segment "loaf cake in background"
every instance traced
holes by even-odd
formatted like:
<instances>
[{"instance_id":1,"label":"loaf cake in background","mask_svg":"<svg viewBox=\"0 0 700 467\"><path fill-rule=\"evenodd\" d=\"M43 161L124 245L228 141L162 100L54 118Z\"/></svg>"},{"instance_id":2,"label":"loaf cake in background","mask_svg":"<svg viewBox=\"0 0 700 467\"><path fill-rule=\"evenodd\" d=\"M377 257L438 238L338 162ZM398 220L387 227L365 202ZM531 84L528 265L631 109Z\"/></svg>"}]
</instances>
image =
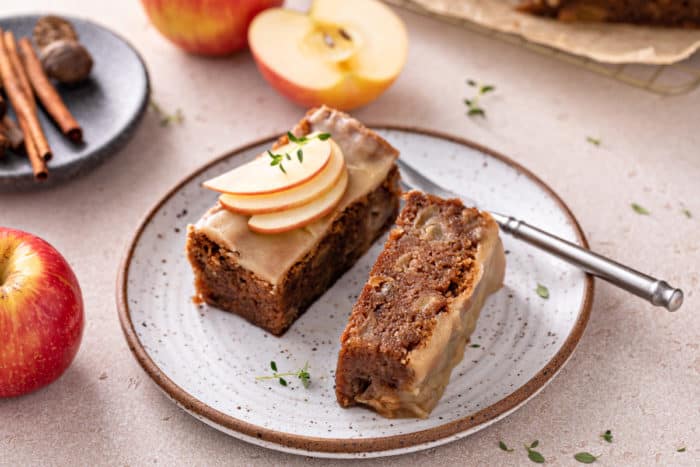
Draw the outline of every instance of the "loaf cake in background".
<instances>
[{"instance_id":1,"label":"loaf cake in background","mask_svg":"<svg viewBox=\"0 0 700 467\"><path fill-rule=\"evenodd\" d=\"M618 22L676 27L700 27L700 0L523 0L519 6L519 10L535 14L553 17L563 21Z\"/></svg>"}]
</instances>

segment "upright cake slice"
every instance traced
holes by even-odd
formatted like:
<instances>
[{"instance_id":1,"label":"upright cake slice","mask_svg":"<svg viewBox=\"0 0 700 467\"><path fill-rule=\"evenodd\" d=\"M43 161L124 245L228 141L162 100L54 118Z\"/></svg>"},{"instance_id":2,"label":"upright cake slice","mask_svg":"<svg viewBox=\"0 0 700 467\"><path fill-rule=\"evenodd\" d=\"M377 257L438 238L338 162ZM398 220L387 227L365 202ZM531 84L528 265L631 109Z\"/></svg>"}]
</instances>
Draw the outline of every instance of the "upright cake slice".
<instances>
[{"instance_id":1,"label":"upright cake slice","mask_svg":"<svg viewBox=\"0 0 700 467\"><path fill-rule=\"evenodd\" d=\"M519 6L520 10L540 15L551 16L563 21L596 21L619 22L681 27L700 27L700 0L556 0L523 0Z\"/></svg>"},{"instance_id":2,"label":"upright cake slice","mask_svg":"<svg viewBox=\"0 0 700 467\"><path fill-rule=\"evenodd\" d=\"M282 335L297 317L348 269L392 223L398 210L398 172L395 162L398 152L383 139L346 114L324 106L308 112L292 131L291 135L282 137L272 150L250 163L246 170L228 173L207 182L205 186L221 191L231 180L238 181L237 194L225 194L195 225L188 226L187 253L194 272L197 297L212 306L235 313L276 335ZM267 192L255 197L249 194L257 189L284 186L285 180L290 182L284 191ZM267 173L265 183L248 180L258 174ZM307 190L320 190L315 199L305 199ZM315 177L305 179L300 169L312 169ZM289 151L290 139L298 142L299 147ZM280 201L289 201L290 206L281 206ZM330 158L325 143L330 143ZM311 160L312 155L326 158ZM285 208L281 215L277 208Z\"/></svg>"},{"instance_id":3,"label":"upright cake slice","mask_svg":"<svg viewBox=\"0 0 700 467\"><path fill-rule=\"evenodd\" d=\"M458 199L445 200L413 190L404 196L406 202L357 302L342 337L336 373L336 395L341 406L367 405L385 417L427 417L442 396L452 370L462 359L465 345L474 329L482 306L488 295L501 288L505 270L505 258L496 223L489 214L465 207Z\"/></svg>"}]
</instances>

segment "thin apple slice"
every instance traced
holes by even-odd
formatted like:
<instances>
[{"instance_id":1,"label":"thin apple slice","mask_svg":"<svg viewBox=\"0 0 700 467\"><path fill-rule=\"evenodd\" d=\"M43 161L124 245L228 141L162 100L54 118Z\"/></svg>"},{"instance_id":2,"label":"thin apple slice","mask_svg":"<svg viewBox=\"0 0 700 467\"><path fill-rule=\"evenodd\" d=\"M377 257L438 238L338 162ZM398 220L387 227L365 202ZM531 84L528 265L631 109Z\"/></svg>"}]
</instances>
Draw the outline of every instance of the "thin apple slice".
<instances>
[{"instance_id":1,"label":"thin apple slice","mask_svg":"<svg viewBox=\"0 0 700 467\"><path fill-rule=\"evenodd\" d=\"M308 181L290 189L270 194L258 195L242 195L222 194L219 199L223 207L232 212L247 215L262 214L282 211L306 204L331 190L338 181L345 169L345 161L341 150L335 143L331 142L332 151L330 160L326 167L317 175Z\"/></svg>"},{"instance_id":2,"label":"thin apple slice","mask_svg":"<svg viewBox=\"0 0 700 467\"><path fill-rule=\"evenodd\" d=\"M281 233L303 227L333 211L342 198L348 185L348 175L347 170L344 170L339 180L330 191L308 203L299 207L284 211L266 214L255 215L250 218L248 222L248 227L255 232L269 234Z\"/></svg>"},{"instance_id":3,"label":"thin apple slice","mask_svg":"<svg viewBox=\"0 0 700 467\"><path fill-rule=\"evenodd\" d=\"M271 151L275 154L282 154L284 157L282 161L284 172L279 165L271 165L271 159L268 153L263 154L251 161L230 171L204 182L204 187L217 192L239 195L267 194L289 189L299 185L309 180L318 174L330 162L331 148L329 140L313 139L300 146L296 143L290 143ZM299 150L303 150L303 161L298 158L297 154Z\"/></svg>"}]
</instances>

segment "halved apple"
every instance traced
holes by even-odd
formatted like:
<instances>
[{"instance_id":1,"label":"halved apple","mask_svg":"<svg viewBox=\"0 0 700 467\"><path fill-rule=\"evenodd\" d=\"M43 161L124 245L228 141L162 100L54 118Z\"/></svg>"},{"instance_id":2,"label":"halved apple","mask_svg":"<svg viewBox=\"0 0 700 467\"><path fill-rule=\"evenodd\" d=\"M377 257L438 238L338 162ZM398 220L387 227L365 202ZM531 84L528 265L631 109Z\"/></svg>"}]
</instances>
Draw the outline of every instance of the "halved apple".
<instances>
[{"instance_id":1,"label":"halved apple","mask_svg":"<svg viewBox=\"0 0 700 467\"><path fill-rule=\"evenodd\" d=\"M250 218L248 222L248 227L255 232L269 234L281 233L303 227L318 219L330 213L338 205L344 194L348 184L348 174L347 170L343 170L341 177L331 190L319 197L304 205L291 209L279 212L255 215Z\"/></svg>"},{"instance_id":2,"label":"halved apple","mask_svg":"<svg viewBox=\"0 0 700 467\"><path fill-rule=\"evenodd\" d=\"M331 145L329 140L313 139L300 146L296 143L289 143L271 151L282 156L283 171L279 165L271 165L272 160L268 153L263 154L251 161L230 171L204 182L203 186L216 192L238 195L248 195L273 193L292 188L310 180L326 167L331 157ZM303 158L298 157L298 150L303 150Z\"/></svg>"},{"instance_id":3,"label":"halved apple","mask_svg":"<svg viewBox=\"0 0 700 467\"><path fill-rule=\"evenodd\" d=\"M223 207L231 212L248 215L276 212L293 208L307 203L331 190L345 170L345 162L342 152L335 142L331 142L331 157L329 162L320 173L308 181L290 189L269 194L257 195L242 195L222 194L219 199Z\"/></svg>"},{"instance_id":4,"label":"halved apple","mask_svg":"<svg viewBox=\"0 0 700 467\"><path fill-rule=\"evenodd\" d=\"M325 104L343 110L353 109L376 99L396 78L405 64L408 46L407 34L403 23L391 9L377 0L314 0L308 14L280 8L269 9L258 15L251 24L248 34L250 47L259 69L267 81L282 94L303 106L309 107Z\"/></svg>"}]
</instances>

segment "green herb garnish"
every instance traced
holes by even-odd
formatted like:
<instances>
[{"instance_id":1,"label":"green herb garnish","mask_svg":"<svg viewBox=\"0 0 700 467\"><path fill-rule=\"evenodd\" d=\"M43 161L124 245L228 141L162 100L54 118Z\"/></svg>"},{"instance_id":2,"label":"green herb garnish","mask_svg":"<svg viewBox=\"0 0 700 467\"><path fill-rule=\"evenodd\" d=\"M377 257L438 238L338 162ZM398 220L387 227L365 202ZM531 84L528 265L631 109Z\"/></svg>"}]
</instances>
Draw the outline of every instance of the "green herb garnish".
<instances>
[{"instance_id":1,"label":"green herb garnish","mask_svg":"<svg viewBox=\"0 0 700 467\"><path fill-rule=\"evenodd\" d=\"M611 430L606 430L602 435L601 433L601 438L605 440L606 442L611 443L613 442L613 436L611 432Z\"/></svg>"},{"instance_id":2,"label":"green herb garnish","mask_svg":"<svg viewBox=\"0 0 700 467\"><path fill-rule=\"evenodd\" d=\"M277 365L274 361L270 361L270 366L274 373L269 376L259 376L254 379L259 380L263 380L278 379L279 384L283 386L288 386L288 381L284 377L294 376L297 377L305 388L309 387L311 382L311 378L310 374L308 370L309 366L308 361L303 368L295 372L291 372L277 373Z\"/></svg>"},{"instance_id":3,"label":"green herb garnish","mask_svg":"<svg viewBox=\"0 0 700 467\"><path fill-rule=\"evenodd\" d=\"M548 299L550 295L549 292L548 288L543 285L538 283L537 287L535 290L538 296L539 296L544 299Z\"/></svg>"},{"instance_id":4,"label":"green herb garnish","mask_svg":"<svg viewBox=\"0 0 700 467\"><path fill-rule=\"evenodd\" d=\"M324 142L332 136L328 133L322 133L311 136L305 136L297 137L288 130L287 135L288 140L297 144L299 148L296 153L297 160L301 163L303 163L303 151L300 147L315 139L318 139ZM283 165L284 159L288 160L292 160L290 153L277 154L268 149L267 153L271 159L270 166L278 166L283 173L287 173Z\"/></svg>"},{"instance_id":5,"label":"green herb garnish","mask_svg":"<svg viewBox=\"0 0 700 467\"><path fill-rule=\"evenodd\" d=\"M515 451L511 448L507 448L509 447L502 441L499 441L499 448L504 451L508 452L512 452Z\"/></svg>"},{"instance_id":6,"label":"green herb garnish","mask_svg":"<svg viewBox=\"0 0 700 467\"><path fill-rule=\"evenodd\" d=\"M684 208L683 210L682 208L682 212L688 219L692 218L692 214L690 210L686 208Z\"/></svg>"},{"instance_id":7,"label":"green herb garnish","mask_svg":"<svg viewBox=\"0 0 700 467\"><path fill-rule=\"evenodd\" d=\"M539 452L534 450L538 445L540 443L536 440L529 446L525 445L526 451L527 449L528 457L532 462L537 463L544 463L545 459L543 455Z\"/></svg>"},{"instance_id":8,"label":"green herb garnish","mask_svg":"<svg viewBox=\"0 0 700 467\"><path fill-rule=\"evenodd\" d=\"M495 87L492 85L488 85L480 84L473 80L470 79L466 81L469 86L478 88L475 96L471 98L465 98L463 101L468 108L467 113L468 116L480 116L485 117L486 114L484 109L479 105L479 99L484 95L495 90Z\"/></svg>"},{"instance_id":9,"label":"green herb garnish","mask_svg":"<svg viewBox=\"0 0 700 467\"><path fill-rule=\"evenodd\" d=\"M685 452L686 452L686 447L680 447L682 448L678 448L676 451L680 453Z\"/></svg>"},{"instance_id":10,"label":"green herb garnish","mask_svg":"<svg viewBox=\"0 0 700 467\"><path fill-rule=\"evenodd\" d=\"M184 116L181 109L178 108L174 114L170 114L164 111L164 110L155 100L151 99L149 104L151 109L158 115L159 119L160 126L165 127L170 125L171 123L180 124L184 121Z\"/></svg>"},{"instance_id":11,"label":"green herb garnish","mask_svg":"<svg viewBox=\"0 0 700 467\"><path fill-rule=\"evenodd\" d=\"M587 464L591 464L595 462L601 456L595 456L587 452L579 452L574 455L574 459L581 463Z\"/></svg>"},{"instance_id":12,"label":"green herb garnish","mask_svg":"<svg viewBox=\"0 0 700 467\"><path fill-rule=\"evenodd\" d=\"M631 203L631 207L637 214L644 215L649 215L651 214L649 210L648 210L642 206L636 203Z\"/></svg>"},{"instance_id":13,"label":"green herb garnish","mask_svg":"<svg viewBox=\"0 0 700 467\"><path fill-rule=\"evenodd\" d=\"M587 142L588 142L596 146L600 146L601 144L601 140L598 138L596 138L589 136L586 137Z\"/></svg>"},{"instance_id":14,"label":"green herb garnish","mask_svg":"<svg viewBox=\"0 0 700 467\"><path fill-rule=\"evenodd\" d=\"M476 344L477 343L473 344L470 344L470 347L473 348L479 348L481 347L480 344Z\"/></svg>"}]
</instances>

